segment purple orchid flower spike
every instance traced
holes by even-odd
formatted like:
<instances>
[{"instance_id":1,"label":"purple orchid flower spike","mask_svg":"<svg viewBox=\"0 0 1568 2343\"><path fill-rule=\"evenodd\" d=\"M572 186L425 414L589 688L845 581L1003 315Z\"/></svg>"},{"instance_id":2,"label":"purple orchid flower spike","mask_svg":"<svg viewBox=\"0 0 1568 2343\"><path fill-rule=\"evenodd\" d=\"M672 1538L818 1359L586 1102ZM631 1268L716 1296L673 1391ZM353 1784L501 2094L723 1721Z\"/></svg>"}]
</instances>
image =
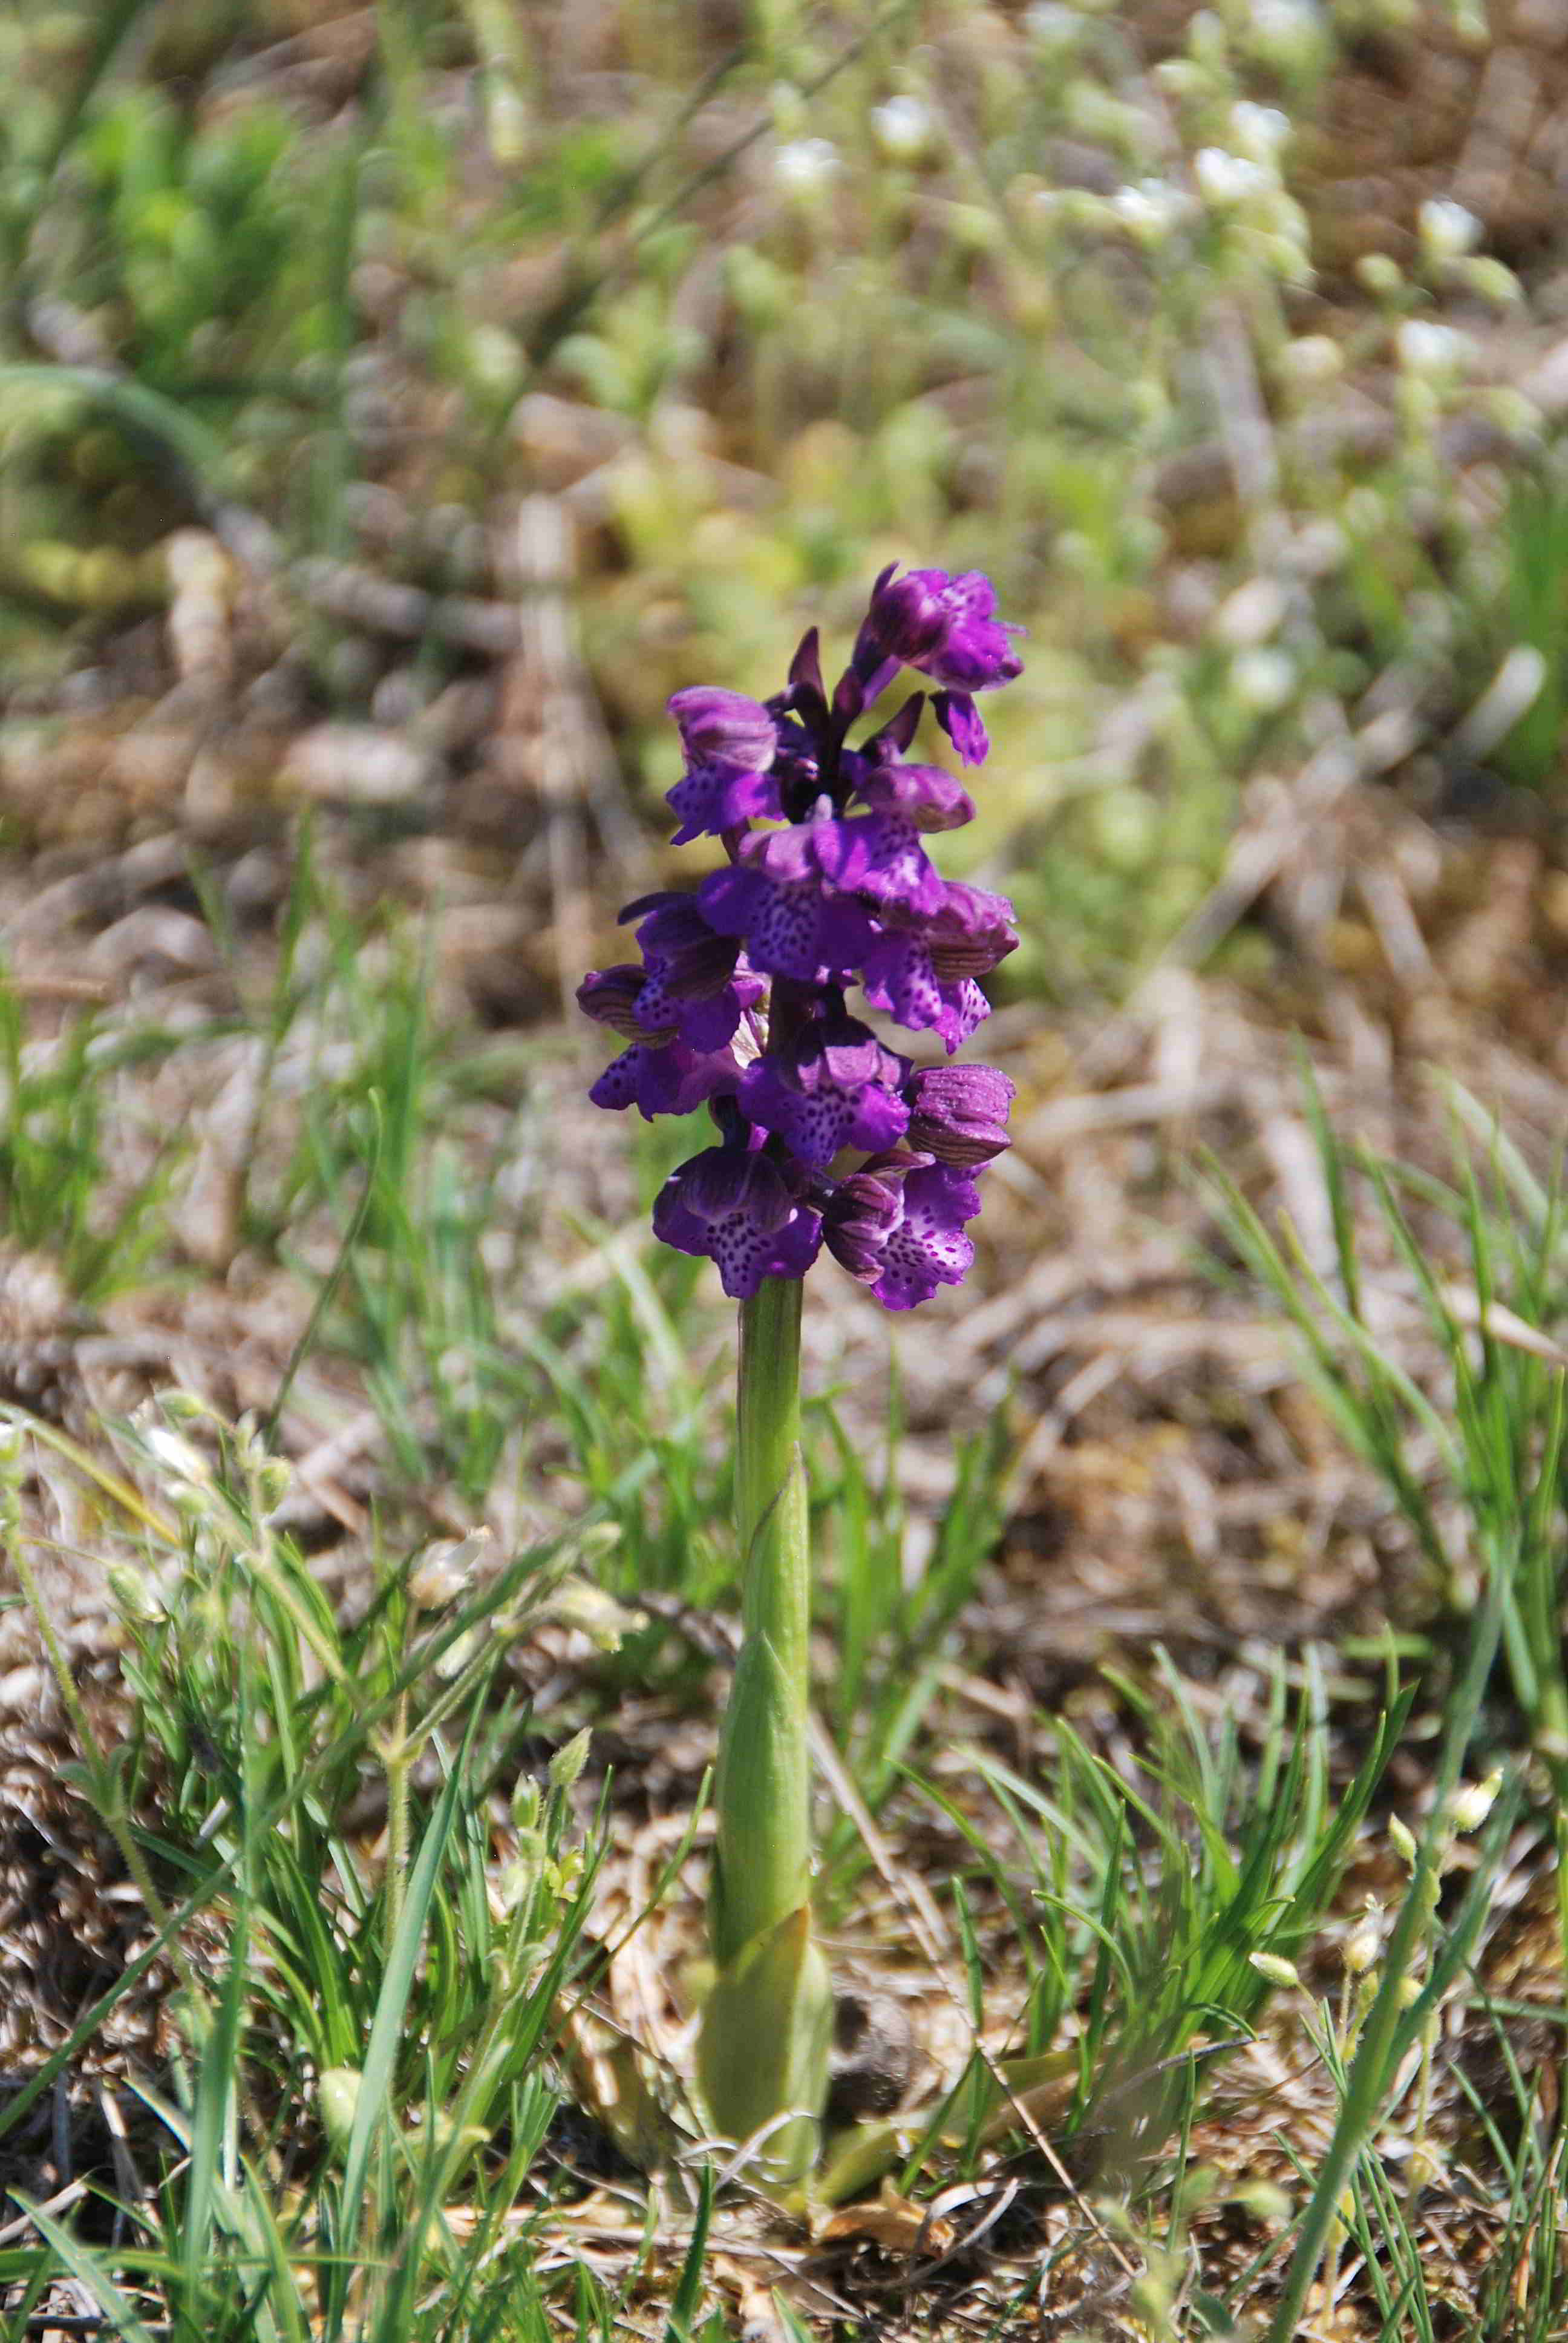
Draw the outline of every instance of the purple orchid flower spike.
<instances>
[{"instance_id":1,"label":"purple orchid flower spike","mask_svg":"<svg viewBox=\"0 0 1568 2343\"><path fill-rule=\"evenodd\" d=\"M655 1208L655 1232L676 1248L715 1259L728 1292L745 1299L768 1280L801 1278L823 1248L890 1310L910 1309L963 1276L973 1252L964 1227L979 1207L978 1173L1005 1147L1012 1084L994 1069L966 1065L916 1068L845 1005L856 983L871 1009L955 1051L990 1012L981 981L1017 944L1009 903L971 885L943 880L926 841L974 818L973 798L950 770L910 759L928 706L966 764L978 764L987 747L973 695L1011 680L1020 665L989 578L922 568L878 578L848 668L829 689L815 628L800 643L783 689L766 703L715 686L686 689L670 699L688 768L669 797L681 844L703 834L722 838L729 860L689 892L654 893L628 907L642 959L591 973L578 995L585 1011L628 1044L593 1085L595 1102L653 1116L709 1105L723 1138L672 1174ZM851 748L849 735L902 666L930 680Z\"/></svg>"}]
</instances>

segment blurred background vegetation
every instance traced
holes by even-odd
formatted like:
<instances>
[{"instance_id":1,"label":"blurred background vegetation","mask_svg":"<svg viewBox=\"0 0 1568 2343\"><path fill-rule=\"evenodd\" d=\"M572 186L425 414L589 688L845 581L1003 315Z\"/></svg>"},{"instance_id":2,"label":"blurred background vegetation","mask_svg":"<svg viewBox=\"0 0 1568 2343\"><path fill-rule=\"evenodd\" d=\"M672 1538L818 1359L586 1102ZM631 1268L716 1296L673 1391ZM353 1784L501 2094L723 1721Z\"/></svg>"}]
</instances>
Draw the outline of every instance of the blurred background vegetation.
<instances>
[{"instance_id":1,"label":"blurred background vegetation","mask_svg":"<svg viewBox=\"0 0 1568 2343\"><path fill-rule=\"evenodd\" d=\"M527 807L497 805L498 729L538 721L538 679L498 709L517 626L518 503L556 499L598 789L651 810L674 771L661 700L694 675L765 688L807 616L847 624L868 576L895 558L990 568L1031 643L1026 685L1009 700L970 855L1009 869L1027 938L1007 986L1062 1002L1110 997L1180 932L1221 873L1250 783L1293 770L1372 704L1383 773L1437 814L1549 807L1561 734L1564 503L1551 427L1568 386L1546 365L1556 296L1558 39L1543 11L1277 0L1245 5L725 6L150 5L101 7L22 10L6 21L0 588L8 718L0 769L14 831L83 835L172 799L219 831L268 798L372 801L405 827L528 843ZM152 713L174 683L216 694L193 778L192 725Z\"/></svg>"},{"instance_id":2,"label":"blurred background vegetation","mask_svg":"<svg viewBox=\"0 0 1568 2343\"><path fill-rule=\"evenodd\" d=\"M1290 2189L1342 2201L1326 2152L1360 2018L1338 1946L1406 1894L1389 1813L1433 1812L1450 1903L1428 1907L1452 2058L1424 2060L1400 2187L1370 2162L1333 2249L1364 2324L1322 2330L1544 2342L1561 2301L1562 1221L1552 1187L1568 1105L1568 16L1544 0L40 0L0 12L0 1404L28 1432L0 1459L5 1528L35 1555L27 1601L0 1582L0 2039L27 2081L0 2112L0 2167L34 2197L95 2174L99 2242L149 2237L137 2271L146 2315L252 2330L248 2291L308 2253L401 2252L363 2325L387 2342L466 2333L477 2276L546 2142L558 2159L526 2202L539 2224L588 2157L562 2123L648 2163L645 2098L558 2027L560 1981L604 1984L643 2092L671 2092L698 1876L685 1841L735 1566L726 1524L730 1322L698 1263L658 1252L649 1194L687 1143L584 1101L597 1040L569 1007L588 964L618 957L614 911L629 894L689 875L661 793L679 772L668 694L698 681L767 692L809 624L843 639L887 562L985 568L1028 655L946 867L1014 899L1022 948L999 971L987 1054L1019 1082L1014 1153L990 1179L980 1264L898 1343L861 1295L824 1273L809 1311L825 1743L852 1786L824 1843L824 1903L926 2026L928 2067L969 2077L962 2153L932 2130L902 2178L917 2204L846 2234L877 2317L891 2316L879 2255L930 2247L927 2200L959 2167L993 2175L976 2041L1050 2058L1046 2094L1073 2171L1123 2208L1089 2227L1033 2168L1006 2278L1033 2320L1041 2236L1111 2331L1197 2337L1268 2292L1289 2246ZM609 2333L646 2279L677 2338L695 2330L710 2197L668 2237L615 2252L621 2293L567 2255L497 2265L494 2325L508 2336ZM170 2062L206 2148L128 2231L101 2178L134 2198L98 2079ZM78 2242L0 2227L6 2340L39 2331L46 2288L114 2305ZM488 1658L409 1570L430 1539L507 1566L477 1593L453 1564ZM1434 1779L1520 1768L1481 1848L1432 1805ZM957 1991L912 1955L890 1875L940 1900ZM425 2268L433 2210L461 2185L483 2200L471 2258ZM347 2333L360 2311L337 2264L281 2332ZM1195 2039L1261 2030L1222 2104L1201 2097ZM608 1936L672 1891L623 2006ZM256 2228L215 2179L245 2107ZM369 2197L373 2124L344 2085L364 2063L391 2093ZM275 1961L215 1950L211 1912L243 1909ZM145 1914L191 1902L161 1970ZM1437 2136L1460 2178L1416 2218ZM416 1977L420 1926L466 1950ZM473 1695L461 1795L447 1721Z\"/></svg>"}]
</instances>

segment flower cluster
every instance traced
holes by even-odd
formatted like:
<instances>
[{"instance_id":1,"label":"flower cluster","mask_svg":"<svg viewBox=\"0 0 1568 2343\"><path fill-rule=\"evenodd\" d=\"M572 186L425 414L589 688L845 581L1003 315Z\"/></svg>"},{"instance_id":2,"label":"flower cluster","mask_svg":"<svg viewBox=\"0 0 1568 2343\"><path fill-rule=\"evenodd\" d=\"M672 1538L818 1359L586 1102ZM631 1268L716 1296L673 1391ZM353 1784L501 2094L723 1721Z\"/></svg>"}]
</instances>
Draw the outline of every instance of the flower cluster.
<instances>
[{"instance_id":1,"label":"flower cluster","mask_svg":"<svg viewBox=\"0 0 1568 2343\"><path fill-rule=\"evenodd\" d=\"M987 1066L917 1066L849 1011L845 993L857 981L867 1003L911 1032L938 1036L950 1057L989 1012L979 980L1017 944L1006 900L939 875L922 841L972 819L971 799L950 771L909 760L928 694L919 690L855 749L847 737L905 667L930 679L934 716L966 766L982 762L990 747L974 694L1015 678L1020 664L984 575L887 571L878 579L847 670L827 693L814 629L799 646L786 689L764 704L718 687L681 690L670 701L688 769L669 795L680 844L712 834L729 858L691 892L657 892L628 906L642 960L590 973L578 992L581 1007L629 1044L592 1087L596 1103L652 1116L709 1106L719 1140L673 1172L654 1205L654 1232L669 1245L715 1260L728 1294L747 1299L765 1277L801 1277L825 1248L889 1309L907 1310L962 1278L974 1255L964 1226L980 1209L979 1172L1004 1146L1012 1083Z\"/></svg>"}]
</instances>

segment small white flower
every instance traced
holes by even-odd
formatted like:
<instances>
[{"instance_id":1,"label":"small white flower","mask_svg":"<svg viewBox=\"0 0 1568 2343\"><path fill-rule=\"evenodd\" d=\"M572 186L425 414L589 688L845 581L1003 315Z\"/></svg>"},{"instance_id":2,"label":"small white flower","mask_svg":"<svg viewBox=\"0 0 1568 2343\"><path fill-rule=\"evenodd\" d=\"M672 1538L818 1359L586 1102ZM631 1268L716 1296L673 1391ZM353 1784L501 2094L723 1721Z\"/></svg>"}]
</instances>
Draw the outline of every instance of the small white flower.
<instances>
[{"instance_id":1,"label":"small white flower","mask_svg":"<svg viewBox=\"0 0 1568 2343\"><path fill-rule=\"evenodd\" d=\"M1211 146L1199 150L1192 167L1201 194L1210 204L1218 208L1236 207L1268 192L1274 184L1274 175L1252 159Z\"/></svg>"},{"instance_id":2,"label":"small white flower","mask_svg":"<svg viewBox=\"0 0 1568 2343\"><path fill-rule=\"evenodd\" d=\"M1313 0L1252 0L1247 39L1252 53L1287 72L1306 69L1316 64L1322 51L1327 29L1322 10Z\"/></svg>"},{"instance_id":3,"label":"small white flower","mask_svg":"<svg viewBox=\"0 0 1568 2343\"><path fill-rule=\"evenodd\" d=\"M1463 205L1448 198L1431 198L1421 205L1418 218L1421 239L1430 255L1437 260L1451 260L1476 251L1483 234L1483 222Z\"/></svg>"},{"instance_id":4,"label":"small white flower","mask_svg":"<svg viewBox=\"0 0 1568 2343\"><path fill-rule=\"evenodd\" d=\"M1231 679L1237 698L1246 707L1261 714L1272 714L1287 705L1296 691L1298 681L1296 664L1288 652L1274 647L1261 646L1240 652L1231 663Z\"/></svg>"},{"instance_id":5,"label":"small white flower","mask_svg":"<svg viewBox=\"0 0 1568 2343\"><path fill-rule=\"evenodd\" d=\"M1503 1777L1501 1771L1493 1771L1483 1782L1463 1785L1455 1792L1449 1808L1450 1818L1455 1829L1467 1834L1480 1828L1486 1821L1502 1786Z\"/></svg>"},{"instance_id":6,"label":"small white flower","mask_svg":"<svg viewBox=\"0 0 1568 2343\"><path fill-rule=\"evenodd\" d=\"M1030 37L1050 52L1063 52L1077 45L1082 31L1082 20L1077 12L1058 0L1034 0L1022 17L1023 27Z\"/></svg>"},{"instance_id":7,"label":"small white flower","mask_svg":"<svg viewBox=\"0 0 1568 2343\"><path fill-rule=\"evenodd\" d=\"M1289 118L1281 109L1242 100L1231 106L1230 118L1232 136L1239 153L1261 166L1270 166L1291 134Z\"/></svg>"},{"instance_id":8,"label":"small white flower","mask_svg":"<svg viewBox=\"0 0 1568 2343\"><path fill-rule=\"evenodd\" d=\"M1371 1971L1377 1959L1381 1945L1381 1932L1376 1914L1369 1909L1345 1938L1342 1947L1342 1957L1345 1968L1353 1976L1363 1976Z\"/></svg>"},{"instance_id":9,"label":"small white flower","mask_svg":"<svg viewBox=\"0 0 1568 2343\"><path fill-rule=\"evenodd\" d=\"M1279 358L1280 368L1291 381L1302 387L1315 387L1336 378L1342 372L1344 358L1340 344L1328 334L1297 336L1283 347Z\"/></svg>"},{"instance_id":10,"label":"small white flower","mask_svg":"<svg viewBox=\"0 0 1568 2343\"><path fill-rule=\"evenodd\" d=\"M437 1541L427 1547L410 1574L407 1584L409 1600L417 1610L437 1610L465 1594L472 1584L474 1566L488 1542L489 1532L482 1528L459 1540Z\"/></svg>"},{"instance_id":11,"label":"small white flower","mask_svg":"<svg viewBox=\"0 0 1568 2343\"><path fill-rule=\"evenodd\" d=\"M1215 635L1227 648L1241 652L1263 643L1279 629L1288 612L1289 601L1284 588L1276 578L1259 577L1247 580L1230 594L1216 613L1213 624Z\"/></svg>"},{"instance_id":12,"label":"small white flower","mask_svg":"<svg viewBox=\"0 0 1568 2343\"><path fill-rule=\"evenodd\" d=\"M1180 226L1191 210L1191 201L1182 191L1157 178L1147 178L1138 184L1121 186L1111 199L1112 211L1139 240L1152 243L1162 240Z\"/></svg>"},{"instance_id":13,"label":"small white flower","mask_svg":"<svg viewBox=\"0 0 1568 2343\"><path fill-rule=\"evenodd\" d=\"M933 126L930 111L920 97L910 95L897 95L871 109L871 122L874 135L884 154L895 161L911 161L920 158L930 147Z\"/></svg>"},{"instance_id":14,"label":"small white flower","mask_svg":"<svg viewBox=\"0 0 1568 2343\"><path fill-rule=\"evenodd\" d=\"M1446 376L1457 373L1473 350L1470 337L1451 327L1430 319L1403 319L1397 330L1395 339L1400 364L1411 374L1428 377Z\"/></svg>"},{"instance_id":15,"label":"small white flower","mask_svg":"<svg viewBox=\"0 0 1568 2343\"><path fill-rule=\"evenodd\" d=\"M144 1435L147 1448L157 1462L177 1481L197 1486L209 1485L212 1480L212 1471L207 1460L187 1441L166 1425L153 1423L146 1426Z\"/></svg>"},{"instance_id":16,"label":"small white flower","mask_svg":"<svg viewBox=\"0 0 1568 2343\"><path fill-rule=\"evenodd\" d=\"M774 160L775 175L783 186L794 193L809 196L823 191L842 170L842 160L832 142L819 136L809 136L783 143L778 149Z\"/></svg>"}]
</instances>

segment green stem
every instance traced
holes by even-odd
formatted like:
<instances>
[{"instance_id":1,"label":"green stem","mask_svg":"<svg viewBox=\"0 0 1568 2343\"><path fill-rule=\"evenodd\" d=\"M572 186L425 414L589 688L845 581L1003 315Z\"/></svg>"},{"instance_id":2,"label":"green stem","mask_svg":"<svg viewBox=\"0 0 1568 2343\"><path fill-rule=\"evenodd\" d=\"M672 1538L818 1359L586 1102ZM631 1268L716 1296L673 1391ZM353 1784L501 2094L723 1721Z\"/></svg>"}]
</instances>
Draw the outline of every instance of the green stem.
<instances>
[{"instance_id":1,"label":"green stem","mask_svg":"<svg viewBox=\"0 0 1568 2343\"><path fill-rule=\"evenodd\" d=\"M720 1963L807 1902L809 1891L809 1640L810 1589L806 1481L799 1446L799 1347L802 1287L800 1280L769 1277L741 1308L738 1393L737 1531L742 1563L742 1664L725 1721L717 1787L719 1867L722 1886L713 1915L714 1953ZM760 1701L747 1697L745 1657L765 1650L771 1661L769 1694Z\"/></svg>"},{"instance_id":2,"label":"green stem","mask_svg":"<svg viewBox=\"0 0 1568 2343\"><path fill-rule=\"evenodd\" d=\"M785 2184L802 2178L815 2157L827 2086L833 1997L826 1965L811 1936L809 1708L809 1559L806 1483L799 1442L800 1281L773 1277L741 1310L737 1465L737 1518L743 1568L743 1634L721 1737L716 1792L717 1841L709 1924L717 1973L698 2045L699 2080L712 2121L731 2140L757 2143L754 2176Z\"/></svg>"}]
</instances>

